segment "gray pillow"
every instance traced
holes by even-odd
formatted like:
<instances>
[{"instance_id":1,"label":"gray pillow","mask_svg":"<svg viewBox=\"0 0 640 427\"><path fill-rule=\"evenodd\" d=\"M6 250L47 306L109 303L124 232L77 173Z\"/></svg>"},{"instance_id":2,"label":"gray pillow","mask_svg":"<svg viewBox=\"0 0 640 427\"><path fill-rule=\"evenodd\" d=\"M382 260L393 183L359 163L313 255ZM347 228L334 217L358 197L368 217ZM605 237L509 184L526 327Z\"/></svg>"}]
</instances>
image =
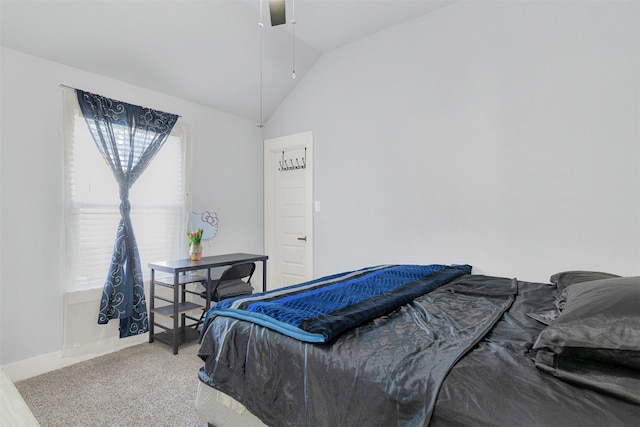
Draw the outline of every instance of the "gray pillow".
<instances>
[{"instance_id":1,"label":"gray pillow","mask_svg":"<svg viewBox=\"0 0 640 427\"><path fill-rule=\"evenodd\" d=\"M559 317L540 333L534 345L534 349L545 349L557 354L572 358L598 360L625 366L640 370L640 276L597 280L572 285L566 291L567 303Z\"/></svg>"},{"instance_id":2,"label":"gray pillow","mask_svg":"<svg viewBox=\"0 0 640 427\"><path fill-rule=\"evenodd\" d=\"M588 271L581 271L577 270L575 271L566 271L557 273L551 276L550 282L556 285L559 291L561 291L574 284L597 280L620 277L620 276L604 272Z\"/></svg>"},{"instance_id":3,"label":"gray pillow","mask_svg":"<svg viewBox=\"0 0 640 427\"><path fill-rule=\"evenodd\" d=\"M555 320L564 309L566 302L566 289L570 286L579 283L609 278L614 278L621 277L609 273L589 271L565 271L551 275L550 282L558 287L559 293L555 301L555 308L551 310L547 310L529 313L526 315L548 326Z\"/></svg>"}]
</instances>

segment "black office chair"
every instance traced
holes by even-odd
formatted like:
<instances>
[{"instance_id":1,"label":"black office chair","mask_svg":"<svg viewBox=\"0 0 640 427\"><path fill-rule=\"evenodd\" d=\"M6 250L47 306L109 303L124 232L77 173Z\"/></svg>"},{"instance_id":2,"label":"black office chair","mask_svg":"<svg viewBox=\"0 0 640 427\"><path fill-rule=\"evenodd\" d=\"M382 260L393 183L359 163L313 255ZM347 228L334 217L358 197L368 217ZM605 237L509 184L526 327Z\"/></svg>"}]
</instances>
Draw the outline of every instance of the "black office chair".
<instances>
[{"instance_id":1,"label":"black office chair","mask_svg":"<svg viewBox=\"0 0 640 427\"><path fill-rule=\"evenodd\" d=\"M226 269L222 274L219 279L211 281L210 300L207 299L207 288L199 294L206 302L206 307L209 308L211 302L217 302L228 298L245 295L250 295L254 292L251 283L251 279L256 267L255 263L243 263L233 265ZM202 322L207 309L205 309L202 314L199 321L196 325L197 328Z\"/></svg>"}]
</instances>

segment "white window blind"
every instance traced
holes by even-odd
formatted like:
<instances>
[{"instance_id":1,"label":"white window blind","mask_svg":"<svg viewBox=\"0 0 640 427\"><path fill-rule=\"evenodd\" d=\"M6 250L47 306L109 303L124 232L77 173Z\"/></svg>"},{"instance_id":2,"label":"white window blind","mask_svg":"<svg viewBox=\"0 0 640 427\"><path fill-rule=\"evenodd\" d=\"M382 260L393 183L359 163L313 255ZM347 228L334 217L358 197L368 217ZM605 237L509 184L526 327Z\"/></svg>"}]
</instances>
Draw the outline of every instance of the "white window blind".
<instances>
[{"instance_id":1,"label":"white window blind","mask_svg":"<svg viewBox=\"0 0 640 427\"><path fill-rule=\"evenodd\" d=\"M110 262L118 225L120 220L118 183L95 144L80 110L73 90L65 91L65 175L66 209L66 291L72 291L100 287L104 285ZM150 261L182 258L186 257L185 226L186 222L188 158L190 138L189 126L178 122L164 145L146 169L130 189L131 218L141 260L143 275L147 279L148 270L147 266Z\"/></svg>"}]
</instances>

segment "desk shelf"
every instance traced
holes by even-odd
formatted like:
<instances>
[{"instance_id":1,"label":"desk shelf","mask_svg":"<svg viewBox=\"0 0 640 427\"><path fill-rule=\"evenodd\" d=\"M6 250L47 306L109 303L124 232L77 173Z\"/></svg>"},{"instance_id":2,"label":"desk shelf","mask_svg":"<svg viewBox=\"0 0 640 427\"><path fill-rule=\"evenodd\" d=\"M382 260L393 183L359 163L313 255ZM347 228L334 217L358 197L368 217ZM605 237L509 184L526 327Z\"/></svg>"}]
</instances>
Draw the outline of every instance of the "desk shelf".
<instances>
[{"instance_id":1,"label":"desk shelf","mask_svg":"<svg viewBox=\"0 0 640 427\"><path fill-rule=\"evenodd\" d=\"M191 283L206 282L206 277L198 275L193 275L183 274L178 276L178 284L183 285ZM174 278L171 276L164 277L156 277L154 281L155 285L159 285L161 286L173 288L174 284Z\"/></svg>"},{"instance_id":2,"label":"desk shelf","mask_svg":"<svg viewBox=\"0 0 640 427\"><path fill-rule=\"evenodd\" d=\"M174 337L174 331L170 329L162 333L154 334L154 339L171 346L177 341L178 344L181 344L194 341L199 338L199 331L193 328L183 328L178 329L177 336Z\"/></svg>"},{"instance_id":3,"label":"desk shelf","mask_svg":"<svg viewBox=\"0 0 640 427\"><path fill-rule=\"evenodd\" d=\"M178 308L178 314L182 314L190 312L196 310L203 310L204 306L190 302L182 302L177 304ZM173 317L174 313L174 305L166 305L168 306L158 307L154 308L152 311L157 314L170 317Z\"/></svg>"},{"instance_id":4,"label":"desk shelf","mask_svg":"<svg viewBox=\"0 0 640 427\"><path fill-rule=\"evenodd\" d=\"M206 307L186 300L186 294L194 294L199 296L201 292L187 289L187 285L191 283L201 283L206 284L206 279L203 275L190 274L179 274L172 276L154 276L152 288L156 286L171 289L172 297L158 295L153 291L151 297L153 302L150 308L150 320L152 325L165 331L161 333L150 336L150 341L157 340L166 344L173 345L175 354L179 345L196 340L199 335L197 328L198 322L188 324L188 320L199 320L187 314L198 310L203 311ZM173 319L173 327L168 327L156 322L154 315L162 316ZM169 304L156 307L157 300ZM177 278L177 285L174 283ZM177 316L174 315L177 309Z\"/></svg>"}]
</instances>

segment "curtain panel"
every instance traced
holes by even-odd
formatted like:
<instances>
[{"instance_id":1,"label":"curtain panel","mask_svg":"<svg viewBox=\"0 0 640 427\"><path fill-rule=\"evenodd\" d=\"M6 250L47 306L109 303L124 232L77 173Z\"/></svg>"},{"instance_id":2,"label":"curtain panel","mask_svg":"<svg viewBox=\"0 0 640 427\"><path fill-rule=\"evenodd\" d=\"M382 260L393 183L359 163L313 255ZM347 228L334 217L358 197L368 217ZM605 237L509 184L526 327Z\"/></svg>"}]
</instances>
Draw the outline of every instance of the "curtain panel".
<instances>
[{"instance_id":1,"label":"curtain panel","mask_svg":"<svg viewBox=\"0 0 640 427\"><path fill-rule=\"evenodd\" d=\"M129 190L163 146L179 116L111 99L77 89L76 93L79 105L97 147L113 173L119 188L121 219L117 230L112 257L103 289L98 319L98 324L106 324L112 319L120 319L120 338L131 336L148 332L148 316L144 291L142 270L138 250L130 217Z\"/></svg>"}]
</instances>

